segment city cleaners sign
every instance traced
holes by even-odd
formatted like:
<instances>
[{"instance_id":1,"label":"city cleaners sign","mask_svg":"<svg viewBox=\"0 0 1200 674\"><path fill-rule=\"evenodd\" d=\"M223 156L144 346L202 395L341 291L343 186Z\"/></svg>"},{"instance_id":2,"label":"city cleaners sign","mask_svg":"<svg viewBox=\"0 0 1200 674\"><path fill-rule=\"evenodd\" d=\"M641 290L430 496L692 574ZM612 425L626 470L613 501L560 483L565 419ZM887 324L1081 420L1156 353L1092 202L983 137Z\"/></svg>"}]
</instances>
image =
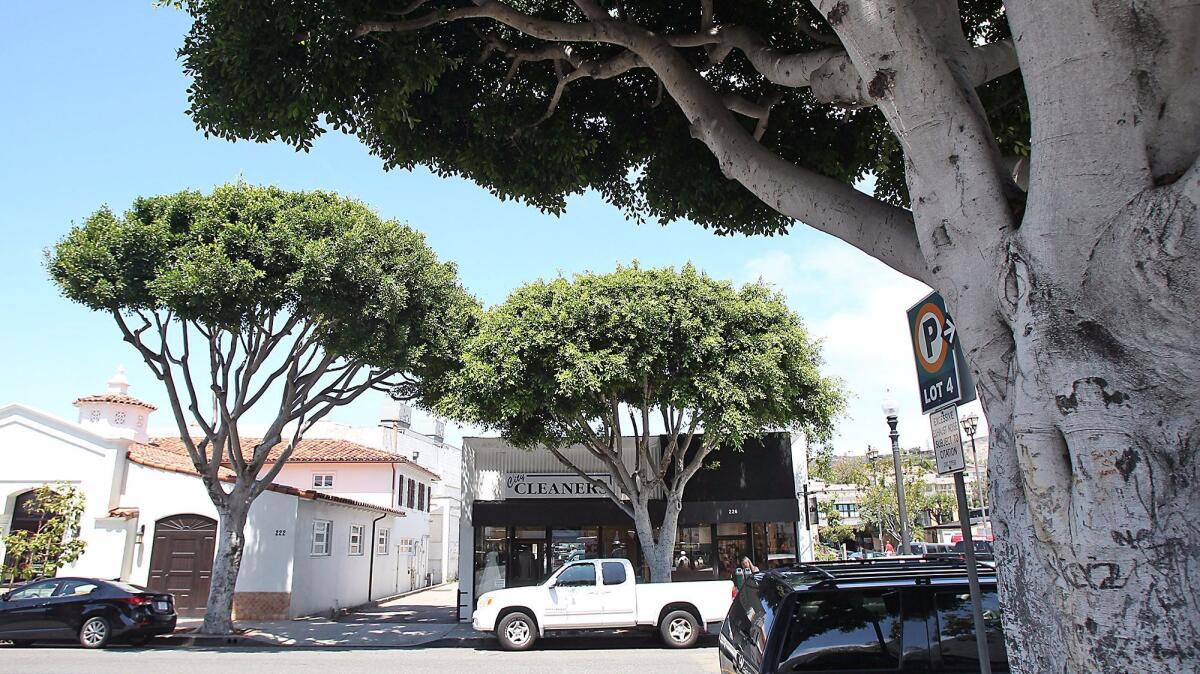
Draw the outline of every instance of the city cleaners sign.
<instances>
[{"instance_id":1,"label":"city cleaners sign","mask_svg":"<svg viewBox=\"0 0 1200 674\"><path fill-rule=\"evenodd\" d=\"M952 403L962 404L975 398L974 387L961 356L956 327L946 309L945 302L935 291L908 310L907 315L917 369L919 387L923 414ZM964 376L960 378L960 364Z\"/></svg>"},{"instance_id":2,"label":"city cleaners sign","mask_svg":"<svg viewBox=\"0 0 1200 674\"><path fill-rule=\"evenodd\" d=\"M603 487L588 481L574 473L509 473L505 475L504 490L504 499L541 498L607 498L607 493ZM589 474L590 478L611 486L610 474Z\"/></svg>"}]
</instances>

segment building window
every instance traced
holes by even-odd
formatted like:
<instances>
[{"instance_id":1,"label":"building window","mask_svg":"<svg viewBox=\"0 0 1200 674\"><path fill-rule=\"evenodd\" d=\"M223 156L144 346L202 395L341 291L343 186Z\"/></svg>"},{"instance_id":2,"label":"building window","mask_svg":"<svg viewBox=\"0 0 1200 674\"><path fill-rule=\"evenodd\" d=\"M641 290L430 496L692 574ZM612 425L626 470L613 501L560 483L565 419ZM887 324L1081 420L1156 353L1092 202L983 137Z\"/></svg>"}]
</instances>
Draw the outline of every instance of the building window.
<instances>
[{"instance_id":1,"label":"building window","mask_svg":"<svg viewBox=\"0 0 1200 674\"><path fill-rule=\"evenodd\" d=\"M332 522L323 520L313 520L312 533L311 556L328 556L330 553L330 538L332 526Z\"/></svg>"},{"instance_id":2,"label":"building window","mask_svg":"<svg viewBox=\"0 0 1200 674\"><path fill-rule=\"evenodd\" d=\"M585 527L576 529L553 529L551 535L550 558L551 571L556 570L567 563L581 560L598 558L600 554L600 540L598 527Z\"/></svg>"},{"instance_id":3,"label":"building window","mask_svg":"<svg viewBox=\"0 0 1200 674\"><path fill-rule=\"evenodd\" d=\"M711 580L716 577L714 544L712 538L712 527L707 525L696 527L679 527L677 535L677 540L674 553L672 581Z\"/></svg>"},{"instance_id":4,"label":"building window","mask_svg":"<svg viewBox=\"0 0 1200 674\"><path fill-rule=\"evenodd\" d=\"M364 552L363 548L364 544L364 525L351 525L349 536L349 555L362 555Z\"/></svg>"},{"instance_id":5,"label":"building window","mask_svg":"<svg viewBox=\"0 0 1200 674\"><path fill-rule=\"evenodd\" d=\"M415 506L416 484L415 480L410 479L408 483L407 502L407 507L412 510Z\"/></svg>"},{"instance_id":6,"label":"building window","mask_svg":"<svg viewBox=\"0 0 1200 674\"><path fill-rule=\"evenodd\" d=\"M474 566L475 599L485 593L506 587L508 558L507 533L506 528L485 526L475 528Z\"/></svg>"},{"instance_id":7,"label":"building window","mask_svg":"<svg viewBox=\"0 0 1200 674\"><path fill-rule=\"evenodd\" d=\"M401 554L413 554L414 543L412 538L403 538L398 540L398 552Z\"/></svg>"},{"instance_id":8,"label":"building window","mask_svg":"<svg viewBox=\"0 0 1200 674\"><path fill-rule=\"evenodd\" d=\"M375 551L377 555L385 555L389 554L390 542L390 529L385 528L377 531L376 538L376 549Z\"/></svg>"},{"instance_id":9,"label":"building window","mask_svg":"<svg viewBox=\"0 0 1200 674\"><path fill-rule=\"evenodd\" d=\"M762 571L796 563L796 545L794 524L790 522L768 522L752 524L755 551L754 562Z\"/></svg>"},{"instance_id":10,"label":"building window","mask_svg":"<svg viewBox=\"0 0 1200 674\"><path fill-rule=\"evenodd\" d=\"M857 516L858 510L858 504L852 503L836 503L834 506L835 510L845 517L853 517Z\"/></svg>"},{"instance_id":11,"label":"building window","mask_svg":"<svg viewBox=\"0 0 1200 674\"><path fill-rule=\"evenodd\" d=\"M334 486L334 474L313 474L312 479L312 487L315 489L328 489Z\"/></svg>"},{"instance_id":12,"label":"building window","mask_svg":"<svg viewBox=\"0 0 1200 674\"><path fill-rule=\"evenodd\" d=\"M397 492L397 506L401 507L404 505L405 485L408 479L400 475L398 479Z\"/></svg>"},{"instance_id":13,"label":"building window","mask_svg":"<svg viewBox=\"0 0 1200 674\"><path fill-rule=\"evenodd\" d=\"M424 483L418 483L418 495L417 508L420 512L425 510L425 487Z\"/></svg>"}]
</instances>

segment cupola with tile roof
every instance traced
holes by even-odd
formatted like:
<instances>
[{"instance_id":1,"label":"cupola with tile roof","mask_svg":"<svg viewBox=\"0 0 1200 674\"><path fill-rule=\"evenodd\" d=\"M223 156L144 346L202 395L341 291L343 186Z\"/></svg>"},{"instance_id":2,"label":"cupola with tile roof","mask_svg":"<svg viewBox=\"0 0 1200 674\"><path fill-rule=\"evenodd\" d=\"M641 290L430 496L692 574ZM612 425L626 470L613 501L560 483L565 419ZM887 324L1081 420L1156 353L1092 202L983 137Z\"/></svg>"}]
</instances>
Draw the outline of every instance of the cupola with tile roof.
<instances>
[{"instance_id":1,"label":"cupola with tile roof","mask_svg":"<svg viewBox=\"0 0 1200 674\"><path fill-rule=\"evenodd\" d=\"M129 383L125 376L124 366L119 366L116 372L107 382L107 391L102 394L83 396L74 401L74 405L79 409L79 423L98 433L109 436L125 437L141 443L149 440L147 432L149 414L156 410L155 406L129 395Z\"/></svg>"}]
</instances>

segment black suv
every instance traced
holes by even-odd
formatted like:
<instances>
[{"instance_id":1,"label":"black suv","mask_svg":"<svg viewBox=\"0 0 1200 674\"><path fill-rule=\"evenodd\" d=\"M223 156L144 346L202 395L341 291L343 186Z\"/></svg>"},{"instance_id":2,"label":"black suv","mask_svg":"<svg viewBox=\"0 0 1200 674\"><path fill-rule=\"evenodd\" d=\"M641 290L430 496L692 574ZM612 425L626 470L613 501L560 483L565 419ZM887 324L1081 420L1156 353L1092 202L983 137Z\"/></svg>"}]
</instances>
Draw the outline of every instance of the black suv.
<instances>
[{"instance_id":1,"label":"black suv","mask_svg":"<svg viewBox=\"0 0 1200 674\"><path fill-rule=\"evenodd\" d=\"M723 674L758 674L804 672L979 672L979 664L965 562L943 559L877 558L802 564L754 574L746 579L724 622L719 639L720 668ZM992 671L1008 671L994 569L982 565L978 567Z\"/></svg>"}]
</instances>

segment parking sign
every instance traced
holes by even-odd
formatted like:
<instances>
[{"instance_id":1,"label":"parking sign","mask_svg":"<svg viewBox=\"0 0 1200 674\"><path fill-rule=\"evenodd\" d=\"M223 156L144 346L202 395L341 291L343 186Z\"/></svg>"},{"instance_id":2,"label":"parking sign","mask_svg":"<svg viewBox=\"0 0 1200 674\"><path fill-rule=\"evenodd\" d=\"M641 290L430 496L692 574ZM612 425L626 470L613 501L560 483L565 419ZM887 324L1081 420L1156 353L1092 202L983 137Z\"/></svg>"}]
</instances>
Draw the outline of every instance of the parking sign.
<instances>
[{"instance_id":1,"label":"parking sign","mask_svg":"<svg viewBox=\"0 0 1200 674\"><path fill-rule=\"evenodd\" d=\"M975 399L973 384L964 391L964 383L970 384L970 376L960 377L960 362L962 358L958 343L957 329L946 308L944 300L938 292L933 292L908 310L908 323L917 370L922 412L926 413L952 403L963 403Z\"/></svg>"},{"instance_id":2,"label":"parking sign","mask_svg":"<svg viewBox=\"0 0 1200 674\"><path fill-rule=\"evenodd\" d=\"M965 470L965 457L959 427L959 420L956 406L952 404L932 412L929 417L931 426L936 467L939 475L945 475Z\"/></svg>"}]
</instances>

